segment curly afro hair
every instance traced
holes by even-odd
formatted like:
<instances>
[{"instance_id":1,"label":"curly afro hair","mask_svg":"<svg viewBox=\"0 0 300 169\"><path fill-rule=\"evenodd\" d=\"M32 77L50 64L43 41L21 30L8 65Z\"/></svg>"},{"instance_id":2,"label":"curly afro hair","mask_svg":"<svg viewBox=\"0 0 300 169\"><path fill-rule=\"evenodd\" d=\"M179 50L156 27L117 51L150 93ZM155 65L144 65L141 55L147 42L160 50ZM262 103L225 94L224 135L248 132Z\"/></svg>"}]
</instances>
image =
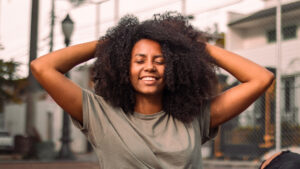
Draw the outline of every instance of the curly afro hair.
<instances>
[{"instance_id":1,"label":"curly afro hair","mask_svg":"<svg viewBox=\"0 0 300 169\"><path fill-rule=\"evenodd\" d=\"M135 43L141 39L150 39L159 43L165 60L165 69L164 78L166 83L163 93L163 110L177 119L185 123L189 123L199 115L212 97L216 94L217 79L215 71L215 63L211 56L206 52L206 44L199 39L203 39L202 33L191 26L188 22L187 18L175 12L166 12L168 13L154 15L152 19L141 22L134 16L128 15L120 19L118 25L108 30L105 36L101 37L95 53L97 59L93 67L93 77L95 84L95 92L109 102L114 106L121 107L125 113L131 113L134 111L135 99L135 92L130 81L129 72L132 49Z\"/></svg>"}]
</instances>

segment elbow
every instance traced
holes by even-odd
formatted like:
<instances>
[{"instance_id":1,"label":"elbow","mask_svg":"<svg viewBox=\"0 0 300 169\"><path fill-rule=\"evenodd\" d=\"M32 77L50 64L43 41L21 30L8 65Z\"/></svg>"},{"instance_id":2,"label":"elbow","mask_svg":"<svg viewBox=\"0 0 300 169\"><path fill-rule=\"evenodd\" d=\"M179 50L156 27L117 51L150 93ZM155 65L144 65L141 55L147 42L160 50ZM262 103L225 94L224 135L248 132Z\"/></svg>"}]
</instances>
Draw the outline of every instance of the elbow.
<instances>
[{"instance_id":1,"label":"elbow","mask_svg":"<svg viewBox=\"0 0 300 169\"><path fill-rule=\"evenodd\" d=\"M30 62L30 69L33 74L37 74L35 73L40 71L38 71L39 67L39 63L38 65L37 60L34 60Z\"/></svg>"},{"instance_id":2,"label":"elbow","mask_svg":"<svg viewBox=\"0 0 300 169\"><path fill-rule=\"evenodd\" d=\"M263 77L262 75L262 83L267 89L272 84L275 78L274 74L271 72L267 70L266 71L263 75L262 73Z\"/></svg>"},{"instance_id":3,"label":"elbow","mask_svg":"<svg viewBox=\"0 0 300 169\"><path fill-rule=\"evenodd\" d=\"M40 59L36 59L30 62L30 69L33 75L36 77L43 72L46 68L46 66L42 64L39 60Z\"/></svg>"},{"instance_id":4,"label":"elbow","mask_svg":"<svg viewBox=\"0 0 300 169\"><path fill-rule=\"evenodd\" d=\"M272 72L268 71L267 80L268 80L268 84L271 85L273 82L275 78L274 74Z\"/></svg>"}]
</instances>

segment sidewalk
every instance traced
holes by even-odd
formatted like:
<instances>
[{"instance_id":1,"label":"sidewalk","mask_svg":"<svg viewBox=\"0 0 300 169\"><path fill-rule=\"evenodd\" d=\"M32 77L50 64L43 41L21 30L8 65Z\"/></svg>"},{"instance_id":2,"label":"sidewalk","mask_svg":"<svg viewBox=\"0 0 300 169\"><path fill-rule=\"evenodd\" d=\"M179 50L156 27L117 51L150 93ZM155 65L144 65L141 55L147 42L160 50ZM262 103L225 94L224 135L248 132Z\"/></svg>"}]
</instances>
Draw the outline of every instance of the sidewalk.
<instances>
[{"instance_id":1,"label":"sidewalk","mask_svg":"<svg viewBox=\"0 0 300 169\"><path fill-rule=\"evenodd\" d=\"M99 169L99 167L97 159L94 153L87 153L83 154L75 154L76 158L76 160L49 160L45 161L33 160L22 160L19 156L15 155L0 155L0 169Z\"/></svg>"},{"instance_id":2,"label":"sidewalk","mask_svg":"<svg viewBox=\"0 0 300 169\"><path fill-rule=\"evenodd\" d=\"M60 161L62 162L57 161L49 162L31 161L25 161L27 162L21 161L23 162L9 162L5 163L1 162L0 164L0 168L3 169L99 169L98 163L88 162L69 161Z\"/></svg>"},{"instance_id":3,"label":"sidewalk","mask_svg":"<svg viewBox=\"0 0 300 169\"><path fill-rule=\"evenodd\" d=\"M85 153L83 154L76 154L76 160L68 161L61 161L57 160L49 161L40 161L34 160L35 161L22 160L16 158L18 157L6 157L6 161L4 156L0 156L0 169L100 169L98 165L98 161L97 158L94 153ZM218 160L210 160L204 159L203 161L204 165L204 169L258 169L260 162L250 161L240 161Z\"/></svg>"},{"instance_id":4,"label":"sidewalk","mask_svg":"<svg viewBox=\"0 0 300 169\"><path fill-rule=\"evenodd\" d=\"M258 169L260 165L260 162L252 161L238 161L220 160L203 160L203 163L204 169Z\"/></svg>"}]
</instances>

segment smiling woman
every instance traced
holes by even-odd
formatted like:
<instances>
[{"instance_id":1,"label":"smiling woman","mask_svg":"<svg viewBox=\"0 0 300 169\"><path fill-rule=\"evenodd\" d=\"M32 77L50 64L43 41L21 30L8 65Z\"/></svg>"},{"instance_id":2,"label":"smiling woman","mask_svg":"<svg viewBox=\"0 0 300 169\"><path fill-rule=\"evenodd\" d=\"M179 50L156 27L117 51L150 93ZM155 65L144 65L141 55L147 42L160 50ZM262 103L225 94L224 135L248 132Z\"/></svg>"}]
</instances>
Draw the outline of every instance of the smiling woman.
<instances>
[{"instance_id":1,"label":"smiling woman","mask_svg":"<svg viewBox=\"0 0 300 169\"><path fill-rule=\"evenodd\" d=\"M64 108L71 116L75 125L85 134L93 146L99 160L100 168L153 168L158 169L167 168L193 168L202 169L201 145L216 135L218 126L236 116L244 110L269 87L273 79L272 73L256 64L226 50L208 44L198 39L202 39L202 34L188 23L188 19L177 13L165 13L140 23L135 16L126 16L122 18L118 25L109 30L106 35L98 41L77 45L53 52L39 58L31 63L31 68L35 77L60 106ZM63 74L79 63L85 62L93 57L97 58L93 68L93 74L95 85L95 93L81 88L66 78ZM226 70L238 79L241 84L222 93L216 93L217 82L215 68L218 66Z\"/></svg>"},{"instance_id":2,"label":"smiling woman","mask_svg":"<svg viewBox=\"0 0 300 169\"><path fill-rule=\"evenodd\" d=\"M139 23L136 17L130 15L123 17L120 21L119 25L112 29L102 38L103 44L98 46L95 56L98 58L94 67L95 92L103 97L114 106L122 108L126 114L130 114L135 111L146 114L150 112L155 113L156 109L151 110L146 107L153 108L158 105L168 114L172 114L173 117L184 122L190 122L194 120L208 103L211 97L216 95L216 81L215 66L213 58L208 53L205 47L205 43L197 41L202 37L201 33L189 25L186 18L175 13L167 13L163 15L158 15L153 19ZM159 79L155 83L161 92L155 94L161 97L155 97L149 94L146 98L142 97L143 103L137 103L142 100L136 98L144 95L139 90L156 90L153 86L145 85L146 81L131 79L130 75L135 68L141 70L150 68L151 75L155 74ZM136 86L139 82L144 82L144 88ZM141 71L140 75L149 74L149 70L145 72ZM135 110L141 104L144 110ZM140 62L132 62L135 60ZM159 84L163 81L162 85ZM145 103L146 99L148 104Z\"/></svg>"}]
</instances>

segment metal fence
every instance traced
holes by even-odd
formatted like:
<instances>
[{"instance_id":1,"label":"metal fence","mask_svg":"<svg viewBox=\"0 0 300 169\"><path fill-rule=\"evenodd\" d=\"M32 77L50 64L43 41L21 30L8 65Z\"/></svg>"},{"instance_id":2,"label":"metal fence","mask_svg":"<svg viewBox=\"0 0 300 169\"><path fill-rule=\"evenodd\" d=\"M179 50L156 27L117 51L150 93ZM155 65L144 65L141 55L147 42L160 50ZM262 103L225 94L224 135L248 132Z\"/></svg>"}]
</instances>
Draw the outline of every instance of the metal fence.
<instances>
[{"instance_id":1,"label":"metal fence","mask_svg":"<svg viewBox=\"0 0 300 169\"><path fill-rule=\"evenodd\" d=\"M269 89L246 110L239 116L221 126L219 134L213 144L213 151L214 149L213 157L219 157L233 159L242 159L246 160L259 159L267 152L275 149L275 128L276 124L275 115L276 110L275 101L276 96L275 91L275 87L276 83L274 82ZM299 102L300 90L300 74L294 74L296 75L282 76L282 84L280 100L282 105L281 108L281 144L282 148L290 148L296 146L300 146L300 114L298 102ZM226 85L226 83L222 83L225 90L238 84L238 82L236 82L231 85Z\"/></svg>"},{"instance_id":2,"label":"metal fence","mask_svg":"<svg viewBox=\"0 0 300 169\"><path fill-rule=\"evenodd\" d=\"M274 73L277 78L278 71L275 70L280 66L280 73L278 77L281 79L280 88L280 92L276 91L277 84L275 80L269 89L246 110L242 114L221 126L219 134L215 140L211 143L212 147L212 158L239 159L248 160L261 159L263 155L276 149L276 142L280 144L280 149L300 148L300 112L299 108L300 104L300 39L300 1L284 1L281 5L281 41L279 45L277 44L278 38L278 34L276 34L276 6L268 7L253 13L239 18L229 22L228 27L229 31L225 34L225 48L241 55L267 68ZM238 84L236 81L229 83L226 75L220 73L219 78L223 91ZM277 56L279 50L282 59L277 63ZM279 118L280 124L276 119L276 113L279 107ZM279 100L281 106L276 106L276 98L280 99ZM278 135L276 132L276 128L279 124L280 129ZM280 137L276 139L276 134Z\"/></svg>"}]
</instances>

